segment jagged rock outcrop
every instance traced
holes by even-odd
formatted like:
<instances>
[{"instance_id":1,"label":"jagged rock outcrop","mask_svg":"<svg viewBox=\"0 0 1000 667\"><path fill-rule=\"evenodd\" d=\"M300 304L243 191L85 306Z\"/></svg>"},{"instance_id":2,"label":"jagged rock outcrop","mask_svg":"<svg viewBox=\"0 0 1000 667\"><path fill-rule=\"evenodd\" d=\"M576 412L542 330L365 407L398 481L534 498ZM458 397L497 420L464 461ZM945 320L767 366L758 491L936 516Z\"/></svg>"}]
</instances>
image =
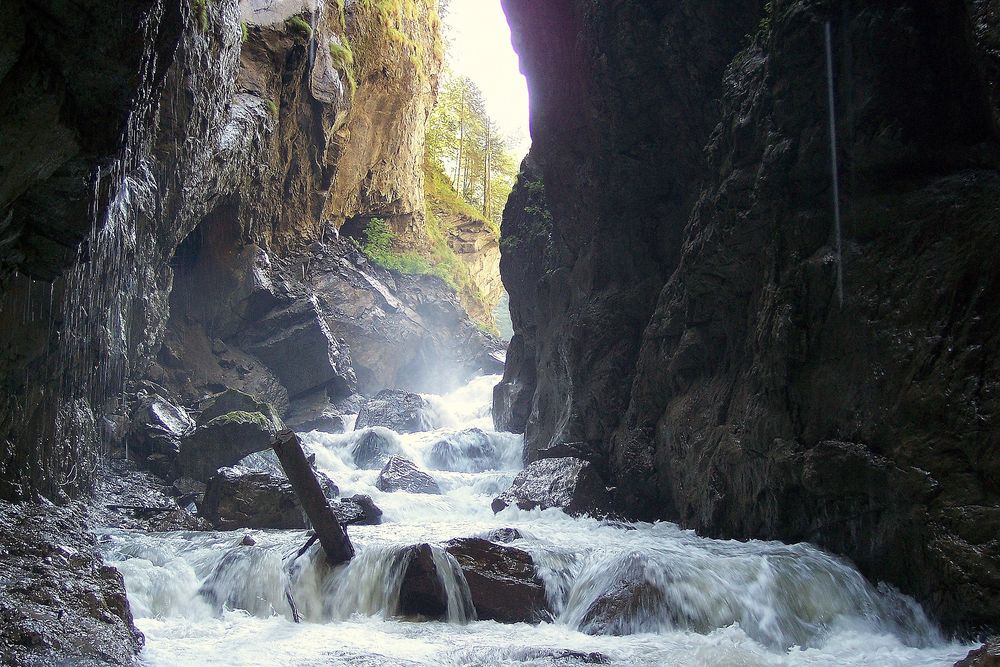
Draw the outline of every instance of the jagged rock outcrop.
<instances>
[{"instance_id":1,"label":"jagged rock outcrop","mask_svg":"<svg viewBox=\"0 0 1000 667\"><path fill-rule=\"evenodd\" d=\"M478 620L493 620L503 623L540 622L550 614L546 597L544 584L536 573L533 559L527 552L476 538L464 538L449 541L445 547L446 551L456 559L468 585Z\"/></svg>"},{"instance_id":2,"label":"jagged rock outcrop","mask_svg":"<svg viewBox=\"0 0 1000 667\"><path fill-rule=\"evenodd\" d=\"M384 492L390 492L403 491L413 493L440 495L441 491L436 481L430 475L416 467L413 463L406 459L398 456L392 456L381 470L376 480L375 487Z\"/></svg>"},{"instance_id":3,"label":"jagged rock outcrop","mask_svg":"<svg viewBox=\"0 0 1000 667\"><path fill-rule=\"evenodd\" d=\"M399 433L410 433L426 431L432 428L428 412L429 406L426 400L420 395L394 389L387 389L382 391L363 405L355 423L356 430L377 426L387 428Z\"/></svg>"},{"instance_id":4,"label":"jagged rock outcrop","mask_svg":"<svg viewBox=\"0 0 1000 667\"><path fill-rule=\"evenodd\" d=\"M589 462L571 457L541 459L533 462L518 474L509 488L492 501L491 508L496 513L514 504L523 510L558 508L572 515L606 513L609 507L609 498L602 479Z\"/></svg>"},{"instance_id":5,"label":"jagged rock outcrop","mask_svg":"<svg viewBox=\"0 0 1000 667\"><path fill-rule=\"evenodd\" d=\"M548 3L504 0L532 97L533 158L540 164L552 219L541 277L523 289L511 288L536 256L502 242L504 275L515 314L527 308L536 328L515 318L515 332L535 340L532 370L511 369L505 385L538 374L525 427L529 460L559 443L578 443L606 461L618 508L636 517L672 519L709 535L809 540L853 559L869 577L890 581L925 602L948 626L994 625L1000 617L997 466L997 307L987 296L996 290L998 184L996 16L983 2L824 3L817 0L730 3L632 2L603 5L566 0ZM843 218L843 304L838 301L823 30L832 21ZM499 415L514 425L512 391L502 387ZM513 231L522 212L507 212Z\"/></svg>"}]
</instances>

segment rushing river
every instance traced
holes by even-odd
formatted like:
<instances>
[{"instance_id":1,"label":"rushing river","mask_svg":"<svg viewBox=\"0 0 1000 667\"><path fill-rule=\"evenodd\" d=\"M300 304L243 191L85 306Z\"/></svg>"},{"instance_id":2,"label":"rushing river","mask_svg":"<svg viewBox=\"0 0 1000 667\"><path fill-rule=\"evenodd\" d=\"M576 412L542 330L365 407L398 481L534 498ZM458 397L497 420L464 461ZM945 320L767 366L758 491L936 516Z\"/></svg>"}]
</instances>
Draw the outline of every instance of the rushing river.
<instances>
[{"instance_id":1,"label":"rushing river","mask_svg":"<svg viewBox=\"0 0 1000 667\"><path fill-rule=\"evenodd\" d=\"M522 511L513 506L494 516L489 506L493 497L508 486L521 465L521 437L494 433L488 405L497 377L481 377L449 395L431 396L433 432L392 435L406 457L431 472L443 494L382 493L374 487L378 471L356 469L350 451L359 434L303 434L303 441L317 456L316 465L337 482L343 496L368 493L384 511L382 525L349 527L358 555L351 563L331 572L319 563L318 549L299 559L292 575L284 565L307 540L306 531L183 532L159 534L105 530L105 554L123 573L136 623L146 635L145 664L158 666L211 665L427 665L580 665L566 653L600 654L616 665L950 665L970 648L944 639L910 598L868 583L851 565L806 544L705 540L672 524L623 524L568 516L557 510ZM550 623L509 625L467 619L462 583L450 569L439 567L450 595L448 623L394 618L401 576L397 555L405 546L423 542L439 545L455 537L483 536L502 526L516 528L524 535L510 545L531 553L555 614ZM588 634L584 613L626 568L661 590L669 605L612 627L616 636ZM496 453L485 472L482 458L454 456L447 471L430 469L427 458L432 445L446 436L475 426L488 432ZM294 624L285 593L290 590L304 620ZM256 547L237 546L247 532L257 541ZM438 549L434 555L443 563L450 557Z\"/></svg>"}]
</instances>

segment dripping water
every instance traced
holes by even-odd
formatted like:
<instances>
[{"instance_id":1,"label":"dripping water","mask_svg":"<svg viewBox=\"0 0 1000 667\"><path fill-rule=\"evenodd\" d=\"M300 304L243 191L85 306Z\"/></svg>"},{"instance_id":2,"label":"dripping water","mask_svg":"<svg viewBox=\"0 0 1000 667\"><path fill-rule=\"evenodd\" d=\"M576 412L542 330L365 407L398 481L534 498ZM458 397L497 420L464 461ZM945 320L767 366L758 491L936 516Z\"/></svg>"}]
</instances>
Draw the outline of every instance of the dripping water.
<instances>
[{"instance_id":1,"label":"dripping water","mask_svg":"<svg viewBox=\"0 0 1000 667\"><path fill-rule=\"evenodd\" d=\"M844 297L842 243L838 156L837 141L835 99L831 23L827 21L825 25L825 37L829 123L831 155L832 181L836 260L837 275L836 280L837 297L839 305L843 307Z\"/></svg>"}]
</instances>

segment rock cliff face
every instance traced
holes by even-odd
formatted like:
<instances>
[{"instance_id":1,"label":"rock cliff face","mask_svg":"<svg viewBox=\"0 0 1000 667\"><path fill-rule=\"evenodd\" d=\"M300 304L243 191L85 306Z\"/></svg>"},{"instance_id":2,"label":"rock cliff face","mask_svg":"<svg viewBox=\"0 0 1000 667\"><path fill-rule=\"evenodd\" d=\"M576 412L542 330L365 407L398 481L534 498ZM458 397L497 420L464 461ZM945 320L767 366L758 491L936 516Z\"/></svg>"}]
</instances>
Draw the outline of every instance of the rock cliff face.
<instances>
[{"instance_id":1,"label":"rock cliff face","mask_svg":"<svg viewBox=\"0 0 1000 667\"><path fill-rule=\"evenodd\" d=\"M520 181L505 216L502 271L511 300L515 332L507 375L497 391L499 420L525 429L530 460L561 442L589 452L615 488L618 509L634 516L671 519L710 535L811 541L854 559L867 574L918 596L950 626L996 625L1000 616L1000 504L997 405L997 266L993 256L998 238L997 101L997 16L992 2L868 3L783 0L766 3L625 2L606 7L572 0L544 3L504 0L532 95L533 158L539 163L553 222L543 243L508 243L524 226L526 181ZM842 199L844 301L838 302L823 27L832 21ZM544 268L526 279L544 242Z\"/></svg>"},{"instance_id":2,"label":"rock cliff face","mask_svg":"<svg viewBox=\"0 0 1000 667\"><path fill-rule=\"evenodd\" d=\"M435 277L402 277L371 267L348 243L337 241L341 224L381 216L390 220L401 238L419 244L423 229L423 128L435 95L442 53L434 1L413 2L215 1L168 0L124 5L11 3L3 8L0 206L2 329L0 336L0 498L55 497L88 489L98 452L120 438L128 419L130 383L146 375L186 402L231 386L269 401L285 416L323 414L354 393L391 385L422 391L495 363L488 355L495 342L475 329L450 289ZM102 35L99 47L82 35Z\"/></svg>"}]
</instances>

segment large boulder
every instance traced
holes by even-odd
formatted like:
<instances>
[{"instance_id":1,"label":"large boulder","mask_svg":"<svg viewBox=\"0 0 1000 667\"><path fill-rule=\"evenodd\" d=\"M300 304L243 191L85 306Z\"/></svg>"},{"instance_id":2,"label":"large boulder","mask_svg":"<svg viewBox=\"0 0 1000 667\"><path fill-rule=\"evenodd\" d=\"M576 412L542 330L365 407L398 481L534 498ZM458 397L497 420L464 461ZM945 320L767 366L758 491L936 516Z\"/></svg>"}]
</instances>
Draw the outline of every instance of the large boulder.
<instances>
[{"instance_id":1,"label":"large boulder","mask_svg":"<svg viewBox=\"0 0 1000 667\"><path fill-rule=\"evenodd\" d=\"M498 464L496 448L486 433L477 427L448 435L443 439L433 444L426 458L427 465L434 469L461 472L480 472L496 468Z\"/></svg>"},{"instance_id":2,"label":"large boulder","mask_svg":"<svg viewBox=\"0 0 1000 667\"><path fill-rule=\"evenodd\" d=\"M362 433L351 449L354 465L360 469L380 469L388 462L391 457L400 453L401 449L393 434L381 428L374 428Z\"/></svg>"},{"instance_id":3,"label":"large boulder","mask_svg":"<svg viewBox=\"0 0 1000 667\"><path fill-rule=\"evenodd\" d=\"M221 415L203 424L183 439L178 457L178 465L182 474L197 480L207 480L219 468L234 465L244 457L269 448L277 432L274 422L267 416L259 412L236 411Z\"/></svg>"},{"instance_id":4,"label":"large boulder","mask_svg":"<svg viewBox=\"0 0 1000 667\"><path fill-rule=\"evenodd\" d=\"M159 394L142 392L139 396L138 404L134 411L129 429L128 441L132 451L132 457L142 462L143 466L164 478L176 477L176 459L180 451L182 439L195 430L196 424L184 408Z\"/></svg>"},{"instance_id":5,"label":"large boulder","mask_svg":"<svg viewBox=\"0 0 1000 667\"><path fill-rule=\"evenodd\" d=\"M405 491L413 493L434 494L442 494L436 481L428 474L420 470L411 462L399 456L392 456L381 471L376 481L376 488L385 492Z\"/></svg>"},{"instance_id":6,"label":"large boulder","mask_svg":"<svg viewBox=\"0 0 1000 667\"><path fill-rule=\"evenodd\" d=\"M547 617L549 613L544 584L536 574L534 562L530 554L522 550L493 543L482 538L465 538L449 541L445 550L454 557L461 568L469 587L473 604L479 620L493 620L504 623L538 622Z\"/></svg>"},{"instance_id":7,"label":"large boulder","mask_svg":"<svg viewBox=\"0 0 1000 667\"><path fill-rule=\"evenodd\" d=\"M277 431L285 427L271 405L251 395L236 389L229 388L224 391L206 398L199 402L198 407L200 414L197 421L198 425L204 425L212 420L230 413L238 412L259 413L265 416L274 426Z\"/></svg>"},{"instance_id":8,"label":"large boulder","mask_svg":"<svg viewBox=\"0 0 1000 667\"><path fill-rule=\"evenodd\" d=\"M342 499L338 502L332 503L331 507L339 522L343 525L353 524L358 525L377 525L381 523L382 511L369 496L359 494L352 497Z\"/></svg>"},{"instance_id":9,"label":"large boulder","mask_svg":"<svg viewBox=\"0 0 1000 667\"><path fill-rule=\"evenodd\" d=\"M524 510L537 509L560 508L569 514L600 513L607 510L609 503L608 493L603 481L589 462L570 457L537 460L516 475L510 488L491 502L493 511L498 512L513 504Z\"/></svg>"},{"instance_id":10,"label":"large boulder","mask_svg":"<svg viewBox=\"0 0 1000 667\"><path fill-rule=\"evenodd\" d=\"M664 592L645 575L645 558L638 554L628 554L616 569L614 578L609 582L603 591L594 598L579 620L578 627L581 631L591 634L625 635L640 632L655 632L662 628L664 618L672 618ZM688 625L682 619L673 618L678 626Z\"/></svg>"},{"instance_id":11,"label":"large boulder","mask_svg":"<svg viewBox=\"0 0 1000 667\"><path fill-rule=\"evenodd\" d=\"M199 513L220 529L229 530L241 528L264 529L302 529L308 526L293 489L287 480L263 471L253 471L238 467L221 468L209 479L203 500L199 505Z\"/></svg>"},{"instance_id":12,"label":"large boulder","mask_svg":"<svg viewBox=\"0 0 1000 667\"><path fill-rule=\"evenodd\" d=\"M397 613L406 616L419 616L425 618L442 620L448 617L448 590L444 583L447 579L461 590L456 591L462 608L455 611L464 619L474 618L475 611L471 605L469 592L457 563L445 552L439 551L436 555L434 547L425 543L407 547L398 557L407 560L400 589Z\"/></svg>"},{"instance_id":13,"label":"large boulder","mask_svg":"<svg viewBox=\"0 0 1000 667\"><path fill-rule=\"evenodd\" d=\"M382 426L399 433L411 433L431 430L433 427L427 413L429 405L425 399L419 395L395 389L382 390L364 405L358 415L355 425L356 430L374 426Z\"/></svg>"}]
</instances>

